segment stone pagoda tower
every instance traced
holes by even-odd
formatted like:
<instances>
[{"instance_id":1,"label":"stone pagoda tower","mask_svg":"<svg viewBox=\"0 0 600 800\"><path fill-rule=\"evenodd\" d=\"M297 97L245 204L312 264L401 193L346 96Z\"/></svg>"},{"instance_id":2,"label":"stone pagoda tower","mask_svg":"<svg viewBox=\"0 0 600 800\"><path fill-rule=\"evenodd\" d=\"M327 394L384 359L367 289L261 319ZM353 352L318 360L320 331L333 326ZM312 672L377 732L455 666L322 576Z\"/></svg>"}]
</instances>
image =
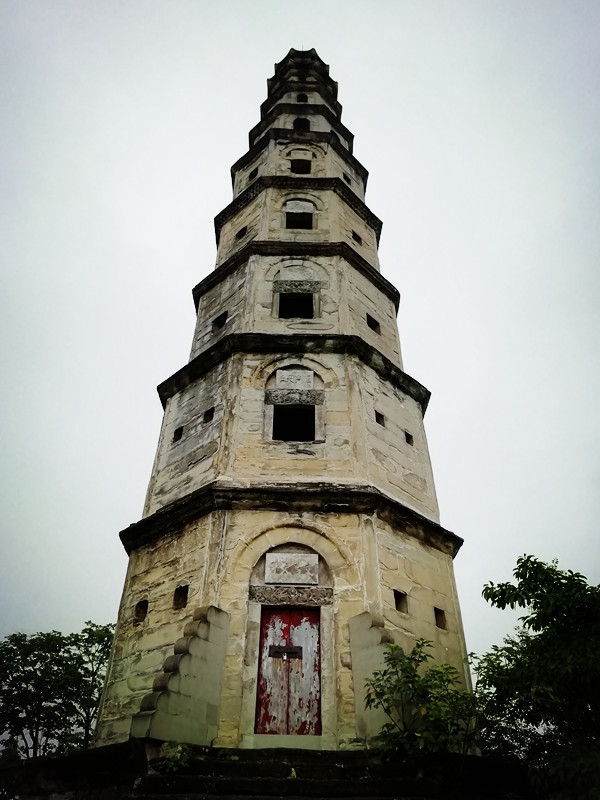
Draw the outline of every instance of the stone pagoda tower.
<instances>
[{"instance_id":1,"label":"stone pagoda tower","mask_svg":"<svg viewBox=\"0 0 600 800\"><path fill-rule=\"evenodd\" d=\"M278 746L329 749L364 747L380 727L381 718L364 708L364 681L381 663L385 643L394 641L409 649L418 636L433 641L435 660L453 663L468 682L463 660L466 654L452 562L462 540L441 527L423 421L430 392L403 370L396 319L399 293L379 272L378 249L381 222L364 203L367 171L353 155L353 134L342 124L336 84L316 52L291 50L275 68L259 123L249 133L249 149L232 167L233 201L216 216L217 267L192 291L198 314L189 362L158 387L165 414L142 519L120 534L130 559L97 732L99 746L135 737L239 748Z\"/></svg>"}]
</instances>

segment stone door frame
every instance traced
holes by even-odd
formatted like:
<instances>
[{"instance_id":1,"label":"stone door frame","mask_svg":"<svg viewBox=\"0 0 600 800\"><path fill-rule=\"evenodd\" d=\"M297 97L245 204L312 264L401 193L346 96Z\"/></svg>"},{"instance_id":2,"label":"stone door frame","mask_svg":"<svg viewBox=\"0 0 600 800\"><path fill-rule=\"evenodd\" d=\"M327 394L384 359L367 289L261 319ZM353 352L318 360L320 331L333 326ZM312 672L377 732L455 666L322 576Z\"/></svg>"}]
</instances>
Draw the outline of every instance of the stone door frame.
<instances>
[{"instance_id":1,"label":"stone door frame","mask_svg":"<svg viewBox=\"0 0 600 800\"><path fill-rule=\"evenodd\" d=\"M242 705L240 728L240 748L281 747L303 749L337 749L337 725L335 679L335 637L332 590L294 588L286 599L283 586L273 592L273 600L268 596L269 588L257 587L258 591L251 592L248 604L248 617L244 663ZM258 734L254 733L258 682L260 625L263 606L320 606L321 672L321 713L322 735L286 735ZM309 602L302 602L302 597Z\"/></svg>"}]
</instances>

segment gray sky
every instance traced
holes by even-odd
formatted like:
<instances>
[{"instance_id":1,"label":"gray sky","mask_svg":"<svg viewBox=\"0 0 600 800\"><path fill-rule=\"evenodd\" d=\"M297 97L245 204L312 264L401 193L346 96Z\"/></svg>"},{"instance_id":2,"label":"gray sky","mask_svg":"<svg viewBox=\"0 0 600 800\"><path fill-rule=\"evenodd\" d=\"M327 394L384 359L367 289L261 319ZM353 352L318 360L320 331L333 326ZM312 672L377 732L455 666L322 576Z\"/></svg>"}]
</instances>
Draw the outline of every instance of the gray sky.
<instances>
[{"instance_id":1,"label":"gray sky","mask_svg":"<svg viewBox=\"0 0 600 800\"><path fill-rule=\"evenodd\" d=\"M294 7L271 2L1 0L0 175L2 285L0 294L2 403L0 636L15 630L78 630L85 620L114 621L127 565L117 532L139 518L160 428L161 406L154 387L187 362L195 319L190 289L215 266L213 218L231 199L229 168L247 149L247 132L257 121L273 66L291 48L316 48L338 82L344 122L355 134L355 154L371 173L366 202L384 222L380 251L382 271L402 292L399 323L406 370L433 392L426 423L443 524L466 540L455 563L468 646L480 653L512 630L516 615L489 608L480 597L485 581L509 579L518 555L530 553L600 581L598 369L600 224L600 4L583 0L486 0L306 1Z\"/></svg>"}]
</instances>

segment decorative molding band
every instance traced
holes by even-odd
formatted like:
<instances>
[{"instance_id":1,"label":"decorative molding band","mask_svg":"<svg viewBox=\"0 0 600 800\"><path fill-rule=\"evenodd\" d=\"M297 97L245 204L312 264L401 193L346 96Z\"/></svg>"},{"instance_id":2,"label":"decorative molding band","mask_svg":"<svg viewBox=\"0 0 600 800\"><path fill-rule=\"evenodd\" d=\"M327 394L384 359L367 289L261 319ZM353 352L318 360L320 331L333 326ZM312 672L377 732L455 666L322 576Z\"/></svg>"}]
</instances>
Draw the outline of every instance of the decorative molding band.
<instances>
[{"instance_id":1,"label":"decorative molding band","mask_svg":"<svg viewBox=\"0 0 600 800\"><path fill-rule=\"evenodd\" d=\"M272 605L283 606L287 605L298 606L318 606L329 605L333 603L333 588L328 588L285 586L270 587L266 586L250 586L249 593L249 600L266 605Z\"/></svg>"},{"instance_id":2,"label":"decorative molding band","mask_svg":"<svg viewBox=\"0 0 600 800\"><path fill-rule=\"evenodd\" d=\"M240 211L264 190L269 188L302 190L307 189L321 191L333 191L346 202L348 206L370 226L375 232L377 243L379 242L382 226L381 220L373 214L363 201L353 192L341 178L313 178L286 176L263 176L258 178L243 192L239 195L222 211L215 218L214 222L217 246L219 242L221 229L225 223Z\"/></svg>"},{"instance_id":3,"label":"decorative molding band","mask_svg":"<svg viewBox=\"0 0 600 800\"><path fill-rule=\"evenodd\" d=\"M163 407L169 398L193 383L223 361L237 353L279 354L286 353L291 355L322 354L330 353L355 355L374 370L384 380L388 381L407 395L413 398L421 407L424 415L430 398L430 392L421 384L403 371L380 352L357 335L306 334L302 333L283 334L233 333L225 336L163 382L157 388Z\"/></svg>"},{"instance_id":4,"label":"decorative molding band","mask_svg":"<svg viewBox=\"0 0 600 800\"><path fill-rule=\"evenodd\" d=\"M315 293L319 291L321 286L321 282L312 280L273 280L273 293Z\"/></svg>"},{"instance_id":5,"label":"decorative molding band","mask_svg":"<svg viewBox=\"0 0 600 800\"><path fill-rule=\"evenodd\" d=\"M201 296L221 282L249 259L251 255L272 256L293 256L311 258L325 257L326 258L341 257L365 277L394 303L396 311L399 307L400 295L396 288L346 242L307 243L260 240L251 241L220 264L192 289L196 311Z\"/></svg>"},{"instance_id":6,"label":"decorative molding band","mask_svg":"<svg viewBox=\"0 0 600 800\"><path fill-rule=\"evenodd\" d=\"M339 484L323 482L299 482L246 486L224 485L215 481L177 501L121 531L120 538L127 552L151 543L168 534L177 534L187 525L216 510L271 510L287 512L317 511L324 514L377 514L388 523L412 537L454 558L463 542L460 537L370 485Z\"/></svg>"},{"instance_id":7,"label":"decorative molding band","mask_svg":"<svg viewBox=\"0 0 600 800\"><path fill-rule=\"evenodd\" d=\"M324 405L324 390L279 389L273 389L265 391L265 404L270 405Z\"/></svg>"}]
</instances>

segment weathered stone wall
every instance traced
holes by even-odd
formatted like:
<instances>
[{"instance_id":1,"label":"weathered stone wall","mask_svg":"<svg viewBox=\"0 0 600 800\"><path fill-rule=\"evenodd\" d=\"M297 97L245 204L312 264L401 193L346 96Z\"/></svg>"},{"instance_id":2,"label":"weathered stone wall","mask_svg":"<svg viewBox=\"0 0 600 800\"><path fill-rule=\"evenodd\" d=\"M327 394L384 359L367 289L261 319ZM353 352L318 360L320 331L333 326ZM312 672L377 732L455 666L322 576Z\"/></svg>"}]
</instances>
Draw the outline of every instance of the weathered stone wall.
<instances>
[{"instance_id":1,"label":"weathered stone wall","mask_svg":"<svg viewBox=\"0 0 600 800\"><path fill-rule=\"evenodd\" d=\"M237 171L234 182L234 197L240 194L258 177L265 175L293 175L291 168L291 159L307 159L311 161L310 173L311 177L341 177L362 201L365 197L364 182L356 167L326 143L292 143L283 141L270 141L266 147L241 169Z\"/></svg>"},{"instance_id":2,"label":"weathered stone wall","mask_svg":"<svg viewBox=\"0 0 600 800\"><path fill-rule=\"evenodd\" d=\"M170 398L166 405L158 447L144 509L145 517L182 496L203 486L215 478L219 471L219 453L227 405L229 362L224 361L211 370L204 379L198 381Z\"/></svg>"},{"instance_id":3,"label":"weathered stone wall","mask_svg":"<svg viewBox=\"0 0 600 800\"><path fill-rule=\"evenodd\" d=\"M217 257L217 265L222 263L252 239L298 242L346 242L375 269L379 270L376 237L370 225L333 190L321 190L317 193L305 188L287 189L268 187L242 207L237 214L224 222L220 233ZM314 204L313 225L311 229L286 228L285 202L296 200L307 201ZM359 236L360 240L353 236L353 232Z\"/></svg>"},{"instance_id":4,"label":"weathered stone wall","mask_svg":"<svg viewBox=\"0 0 600 800\"><path fill-rule=\"evenodd\" d=\"M383 621L392 638L408 648L420 635L434 641L436 658L449 661L463 670L464 643L460 627L460 616L449 556L374 515L235 510L213 513L156 543L134 550L120 612L115 651L98 731L99 743L121 741L128 737L131 718L139 711L142 698L150 693L155 679L162 674L165 660L191 620L191 611L198 606L215 605L229 615L230 625L224 665L219 725L215 745L234 747L264 746L254 732L260 603L249 594L250 585L256 582L255 569L266 552L284 545L300 545L318 554L323 563L323 586L332 586L331 600L324 601L321 614L323 735L310 743L303 737L285 737L284 746L347 747L365 734L356 728L358 708L361 715L365 688L353 680L353 654L359 646L350 642L350 620L366 611ZM182 583L189 584L188 607L178 611L173 610L173 592ZM135 605L141 598L149 601L148 615L141 624L134 623ZM396 611L393 589L408 593L407 612ZM359 672L383 655L382 650L359 656ZM434 607L443 609L448 627L444 631L435 626Z\"/></svg>"},{"instance_id":5,"label":"weathered stone wall","mask_svg":"<svg viewBox=\"0 0 600 800\"><path fill-rule=\"evenodd\" d=\"M259 333L286 333L305 332L354 334L360 336L398 366L402 366L394 303L365 276L341 257L319 257L305 258L273 256L251 256L248 262L241 265L200 297L196 327L191 354L191 360L229 333L251 331ZM281 319L278 315L276 288L280 282L305 280L319 283L316 313L312 319ZM380 324L379 334L370 328L367 322L367 313ZM215 328L214 322L225 310L228 316L222 327Z\"/></svg>"}]
</instances>

